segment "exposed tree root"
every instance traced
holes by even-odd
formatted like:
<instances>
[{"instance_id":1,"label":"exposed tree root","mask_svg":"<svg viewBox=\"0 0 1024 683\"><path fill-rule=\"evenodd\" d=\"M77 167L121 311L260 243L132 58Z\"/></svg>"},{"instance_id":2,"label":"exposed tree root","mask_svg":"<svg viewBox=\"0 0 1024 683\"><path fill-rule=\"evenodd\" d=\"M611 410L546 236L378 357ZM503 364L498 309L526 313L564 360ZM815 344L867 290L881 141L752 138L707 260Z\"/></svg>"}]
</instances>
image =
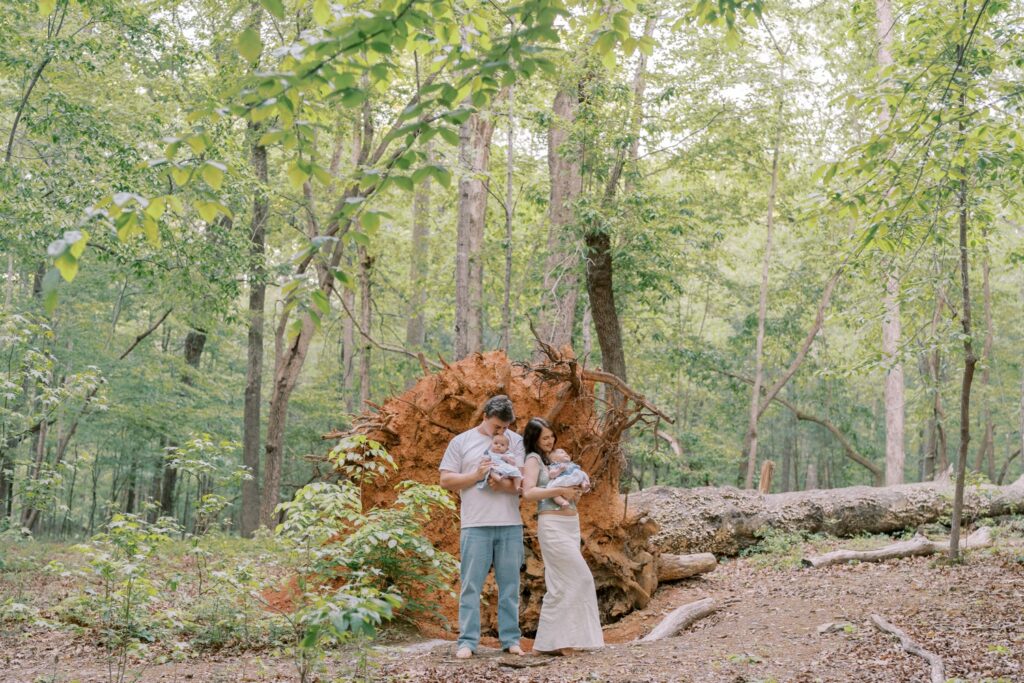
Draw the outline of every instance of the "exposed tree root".
<instances>
[{"instance_id":1,"label":"exposed tree root","mask_svg":"<svg viewBox=\"0 0 1024 683\"><path fill-rule=\"evenodd\" d=\"M924 658L930 665L930 677L931 683L945 683L946 679L944 671L944 665L942 657L924 649L910 638L906 633L877 614L871 614L871 621L878 629L896 636L899 640L903 650L908 653Z\"/></svg>"}]
</instances>

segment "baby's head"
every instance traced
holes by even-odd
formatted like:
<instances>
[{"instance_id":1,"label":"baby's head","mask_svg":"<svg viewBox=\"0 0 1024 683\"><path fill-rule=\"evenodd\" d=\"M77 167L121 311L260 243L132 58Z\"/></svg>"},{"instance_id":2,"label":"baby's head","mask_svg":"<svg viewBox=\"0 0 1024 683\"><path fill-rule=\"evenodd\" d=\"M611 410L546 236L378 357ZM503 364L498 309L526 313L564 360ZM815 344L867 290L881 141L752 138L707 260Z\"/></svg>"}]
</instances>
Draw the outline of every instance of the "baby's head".
<instances>
[{"instance_id":1,"label":"baby's head","mask_svg":"<svg viewBox=\"0 0 1024 683\"><path fill-rule=\"evenodd\" d=\"M549 460L554 463L567 463L571 462L571 457L564 449L559 448L552 450L549 456Z\"/></svg>"},{"instance_id":2,"label":"baby's head","mask_svg":"<svg viewBox=\"0 0 1024 683\"><path fill-rule=\"evenodd\" d=\"M493 453L503 454L507 452L509 448L509 438L504 434L495 434L492 438L490 449Z\"/></svg>"}]
</instances>

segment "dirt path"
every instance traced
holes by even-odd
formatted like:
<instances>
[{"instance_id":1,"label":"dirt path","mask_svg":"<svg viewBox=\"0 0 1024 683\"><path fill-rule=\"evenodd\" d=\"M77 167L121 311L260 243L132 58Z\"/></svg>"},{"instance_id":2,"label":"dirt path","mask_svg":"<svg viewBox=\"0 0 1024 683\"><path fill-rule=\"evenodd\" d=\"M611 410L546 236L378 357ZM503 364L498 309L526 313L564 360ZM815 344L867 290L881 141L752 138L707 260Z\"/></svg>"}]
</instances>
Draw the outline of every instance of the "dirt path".
<instances>
[{"instance_id":1,"label":"dirt path","mask_svg":"<svg viewBox=\"0 0 1024 683\"><path fill-rule=\"evenodd\" d=\"M451 643L398 643L378 649L374 671L366 678L351 678L354 668L351 654L333 653L320 680L380 680L475 683L590 681L621 682L665 681L702 683L807 682L907 682L928 680L924 661L899 651L896 639L878 632L867 623L871 613L880 614L904 630L922 646L945 657L947 678L982 683L1024 683L1024 546L1020 540L1002 540L995 550L978 551L966 566L945 566L928 557L812 570L783 565L792 557L756 556L726 562L711 574L660 589L650 607L606 628L606 649L567 658L534 657L516 658L485 649L469 662L453 660ZM0 635L0 681L15 683L108 681L103 655L91 644L58 631ZM138 680L147 682L296 681L295 667L280 653L267 652L236 655L201 655L182 662L146 666ZM650 644L635 643L675 606L706 597L716 598L724 608L677 637ZM829 623L849 624L819 635L818 626ZM524 669L508 666L529 663Z\"/></svg>"},{"instance_id":2,"label":"dirt path","mask_svg":"<svg viewBox=\"0 0 1024 683\"><path fill-rule=\"evenodd\" d=\"M509 682L513 681L716 682L908 682L929 680L925 661L900 652L896 639L878 632L867 623L872 612L882 615L906 631L924 647L945 657L948 679L1010 683L1024 681L1024 563L1004 546L1003 552L976 556L968 566L945 567L926 557L879 564L848 565L821 570L761 567L756 557L729 562L710 575L660 590L649 608L605 629L609 645L603 650L567 658L537 657L538 665L519 670L506 665L515 660L492 651L465 664L452 659L450 644L425 653L404 653L383 669L412 681ZM717 613L677 637L650 644L623 642L646 634L672 607L706 597L729 603ZM817 628L829 622L850 624L820 636Z\"/></svg>"}]
</instances>

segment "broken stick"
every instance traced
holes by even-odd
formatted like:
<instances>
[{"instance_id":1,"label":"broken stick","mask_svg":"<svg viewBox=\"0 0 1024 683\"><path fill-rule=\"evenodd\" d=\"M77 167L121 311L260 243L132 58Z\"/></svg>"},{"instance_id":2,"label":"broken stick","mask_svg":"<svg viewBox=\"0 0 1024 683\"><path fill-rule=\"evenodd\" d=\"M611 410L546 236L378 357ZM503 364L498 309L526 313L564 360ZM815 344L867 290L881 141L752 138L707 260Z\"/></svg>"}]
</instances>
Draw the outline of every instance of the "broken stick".
<instances>
[{"instance_id":1,"label":"broken stick","mask_svg":"<svg viewBox=\"0 0 1024 683\"><path fill-rule=\"evenodd\" d=\"M801 563L807 567L819 568L831 565L856 561L867 562L879 562L898 558L922 556L945 552L949 546L948 541L932 541L922 535L915 535L912 539L891 544L875 550L866 551L838 550L822 555L803 558ZM991 543L991 528L981 527L961 541L961 548L969 549L987 546Z\"/></svg>"},{"instance_id":2,"label":"broken stick","mask_svg":"<svg viewBox=\"0 0 1024 683\"><path fill-rule=\"evenodd\" d=\"M670 637L701 619L708 616L717 611L718 607L713 598L706 598L682 606L674 610L659 623L648 635L641 639L641 642L651 642Z\"/></svg>"},{"instance_id":3,"label":"broken stick","mask_svg":"<svg viewBox=\"0 0 1024 683\"><path fill-rule=\"evenodd\" d=\"M878 629L896 636L899 640L903 650L908 653L921 657L928 661L931 666L931 683L945 683L946 679L944 671L944 665L942 657L924 649L910 638L906 633L877 614L871 614L871 621Z\"/></svg>"}]
</instances>

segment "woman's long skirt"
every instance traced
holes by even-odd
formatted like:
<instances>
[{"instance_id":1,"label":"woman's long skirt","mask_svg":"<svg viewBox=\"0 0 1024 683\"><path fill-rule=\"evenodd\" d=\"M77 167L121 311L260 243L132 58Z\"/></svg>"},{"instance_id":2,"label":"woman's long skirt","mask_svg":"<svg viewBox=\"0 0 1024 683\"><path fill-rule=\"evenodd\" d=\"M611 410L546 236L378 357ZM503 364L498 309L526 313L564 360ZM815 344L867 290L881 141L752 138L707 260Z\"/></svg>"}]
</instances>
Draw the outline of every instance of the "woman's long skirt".
<instances>
[{"instance_id":1,"label":"woman's long skirt","mask_svg":"<svg viewBox=\"0 0 1024 683\"><path fill-rule=\"evenodd\" d=\"M543 599L538 627L533 648L537 651L550 651L565 648L589 649L602 647L604 643L599 616L595 585L592 574L581 553L579 516L540 514L538 520L538 535L544 560L546 593Z\"/></svg>"}]
</instances>

